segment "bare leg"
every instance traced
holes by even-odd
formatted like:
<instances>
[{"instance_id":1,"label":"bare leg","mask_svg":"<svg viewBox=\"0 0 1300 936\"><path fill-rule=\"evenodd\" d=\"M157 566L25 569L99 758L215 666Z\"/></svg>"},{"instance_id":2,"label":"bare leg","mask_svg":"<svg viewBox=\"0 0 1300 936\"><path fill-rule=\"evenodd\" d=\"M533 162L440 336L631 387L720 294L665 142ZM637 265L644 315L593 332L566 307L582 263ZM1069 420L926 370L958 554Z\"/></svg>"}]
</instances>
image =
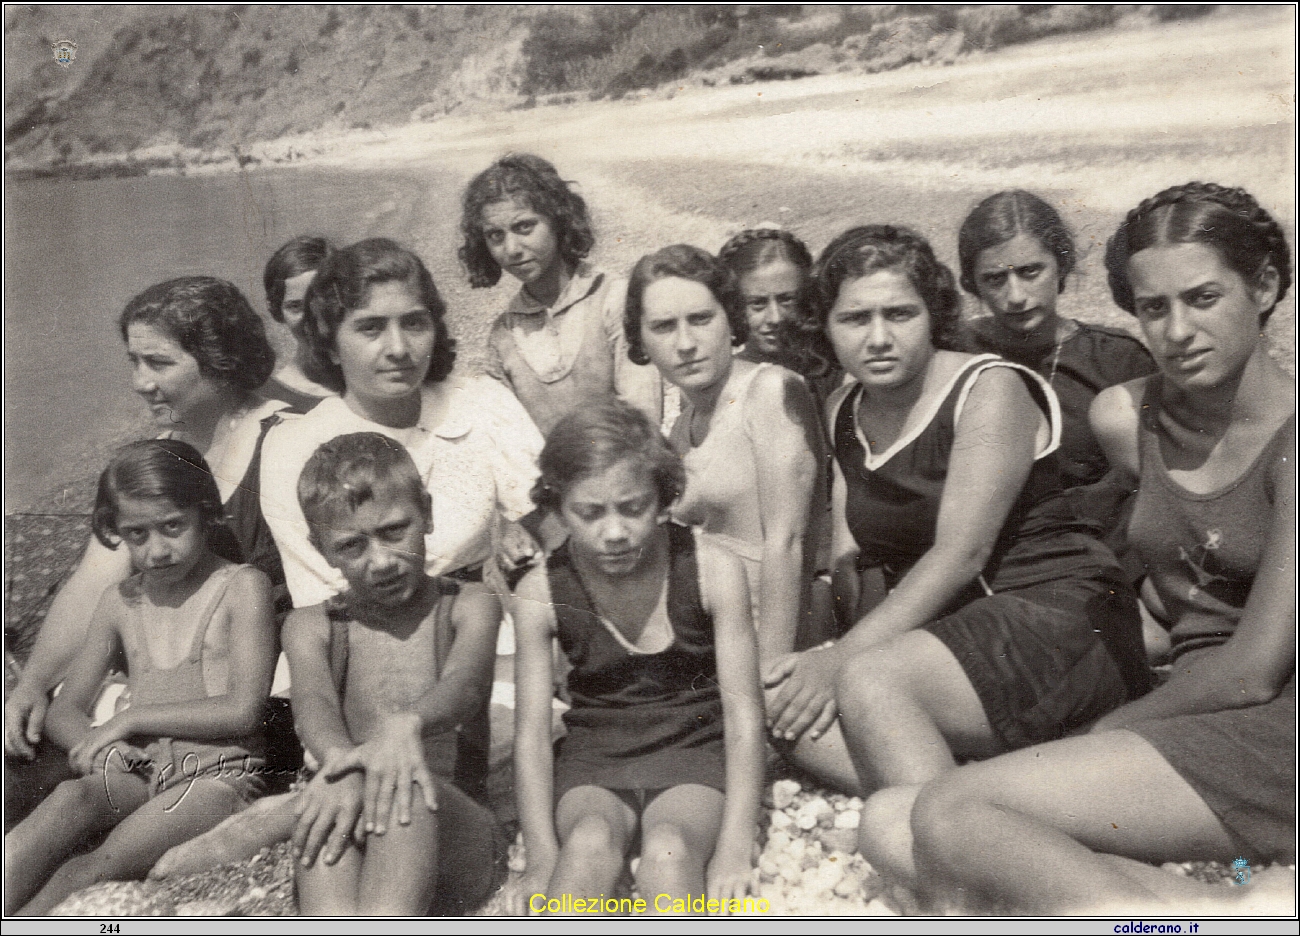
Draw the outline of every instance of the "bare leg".
<instances>
[{"instance_id":1,"label":"bare leg","mask_svg":"<svg viewBox=\"0 0 1300 936\"><path fill-rule=\"evenodd\" d=\"M442 784L438 793L438 850L442 857L438 864L436 910L451 915L467 915L491 897L493 867L495 859L494 818L488 810L452 784Z\"/></svg>"},{"instance_id":2,"label":"bare leg","mask_svg":"<svg viewBox=\"0 0 1300 936\"><path fill-rule=\"evenodd\" d=\"M844 741L838 719L823 736L814 741L807 732L790 747L778 743L778 750L782 751L786 758L820 779L833 788L851 795L862 795L863 791L856 769ZM774 689L768 691L773 694L778 690Z\"/></svg>"},{"instance_id":3,"label":"bare leg","mask_svg":"<svg viewBox=\"0 0 1300 936\"><path fill-rule=\"evenodd\" d=\"M320 855L309 868L295 862L295 885L300 913L305 916L354 916L358 914L358 895L365 853L349 835L347 843L335 863L328 866Z\"/></svg>"},{"instance_id":4,"label":"bare leg","mask_svg":"<svg viewBox=\"0 0 1300 936\"><path fill-rule=\"evenodd\" d=\"M682 784L660 794L646 809L642 818L642 854L636 877L639 889L651 910L656 910L656 895L667 894L676 899L685 900L687 895L700 895L705 893L705 868L712 856L720 829L725 798L719 790L696 784Z\"/></svg>"},{"instance_id":5,"label":"bare leg","mask_svg":"<svg viewBox=\"0 0 1300 936\"><path fill-rule=\"evenodd\" d=\"M915 800L922 787L918 785L887 787L870 796L864 804L859 829L859 850L877 871L888 878L912 888L915 884L916 870L913 858L913 841L911 827L911 814Z\"/></svg>"},{"instance_id":6,"label":"bare leg","mask_svg":"<svg viewBox=\"0 0 1300 936\"><path fill-rule=\"evenodd\" d=\"M5 839L6 872L5 877L5 915L13 915L36 894L67 859L88 837L105 832L149 800L149 784L145 778L110 767L103 772L63 782L21 823Z\"/></svg>"},{"instance_id":7,"label":"bare leg","mask_svg":"<svg viewBox=\"0 0 1300 936\"><path fill-rule=\"evenodd\" d=\"M120 822L102 845L93 852L73 858L62 865L49 882L24 909L25 913L46 914L74 892L103 880L142 880L156 861L170 848L203 833L243 807L243 801L230 786L218 780L200 778L192 782L183 796L178 799L167 794L150 799Z\"/></svg>"},{"instance_id":8,"label":"bare leg","mask_svg":"<svg viewBox=\"0 0 1300 936\"><path fill-rule=\"evenodd\" d=\"M637 816L625 802L608 790L593 786L582 786L567 791L557 805L556 828L561 848L548 888L548 894L571 894L578 896L609 894L621 873L628 846L637 825Z\"/></svg>"},{"instance_id":9,"label":"bare leg","mask_svg":"<svg viewBox=\"0 0 1300 936\"><path fill-rule=\"evenodd\" d=\"M1250 888L1212 890L1151 868L1116 859L1114 855L1145 861L1226 859L1234 854L1234 842L1214 814L1179 774L1142 737L1127 731L1110 731L1034 747L960 769L925 787L912 810L916 860L921 881L938 885L939 893L966 899L994 898L1018 910L1045 914L1163 909L1189 913L1189 897L1195 893L1221 907L1223 900L1245 897Z\"/></svg>"},{"instance_id":10,"label":"bare leg","mask_svg":"<svg viewBox=\"0 0 1300 936\"><path fill-rule=\"evenodd\" d=\"M884 787L924 783L955 767L954 754L988 758L1001 750L977 694L956 658L941 641L926 631L912 631L862 653L845 663L836 685L841 729L864 789L870 792Z\"/></svg>"}]
</instances>

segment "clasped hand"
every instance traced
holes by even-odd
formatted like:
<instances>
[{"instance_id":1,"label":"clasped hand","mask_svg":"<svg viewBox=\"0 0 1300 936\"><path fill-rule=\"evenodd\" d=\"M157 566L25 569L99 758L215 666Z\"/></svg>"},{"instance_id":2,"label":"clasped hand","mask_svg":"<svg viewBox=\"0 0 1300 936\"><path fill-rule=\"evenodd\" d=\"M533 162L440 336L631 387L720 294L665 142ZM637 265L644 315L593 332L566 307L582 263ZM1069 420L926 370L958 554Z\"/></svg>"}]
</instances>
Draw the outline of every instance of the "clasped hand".
<instances>
[{"instance_id":1,"label":"clasped hand","mask_svg":"<svg viewBox=\"0 0 1300 936\"><path fill-rule=\"evenodd\" d=\"M838 714L833 689L840 667L836 648L832 646L783 655L767 666L764 675L764 682L769 729L776 738L794 742L806 732L815 740L823 735L834 722Z\"/></svg>"}]
</instances>

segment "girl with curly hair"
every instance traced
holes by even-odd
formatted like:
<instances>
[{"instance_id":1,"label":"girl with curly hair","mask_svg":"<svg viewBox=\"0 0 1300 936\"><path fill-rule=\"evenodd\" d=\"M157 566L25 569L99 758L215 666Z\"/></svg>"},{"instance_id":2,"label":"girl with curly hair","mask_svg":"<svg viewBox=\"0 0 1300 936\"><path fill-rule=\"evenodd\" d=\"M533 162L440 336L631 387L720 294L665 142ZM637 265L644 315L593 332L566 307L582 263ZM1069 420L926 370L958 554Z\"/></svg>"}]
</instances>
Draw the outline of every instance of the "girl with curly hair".
<instances>
[{"instance_id":1,"label":"girl with curly hair","mask_svg":"<svg viewBox=\"0 0 1300 936\"><path fill-rule=\"evenodd\" d=\"M279 423L289 404L264 397L258 392L273 371L276 357L267 340L263 322L237 288L227 281L205 276L185 276L154 285L129 301L118 321L126 348L135 390L150 408L163 437L188 442L206 456L222 499L224 522L214 528L214 546L230 559L254 565L270 579L278 612L287 612L289 605L280 558L260 507L258 482L263 443L271 427ZM62 680L85 638L96 603L104 590L129 578L132 569L126 551L109 549L92 536L83 558L52 604L30 658L5 705L5 753L26 761L36 756L51 692Z\"/></svg>"},{"instance_id":2,"label":"girl with curly hair","mask_svg":"<svg viewBox=\"0 0 1300 936\"><path fill-rule=\"evenodd\" d=\"M1137 601L1110 552L1080 529L1064 502L1051 453L1059 445L1060 407L1043 377L995 356L957 352L959 300L954 279L923 237L903 227L875 225L850 229L827 246L815 268L818 317L824 336L853 381L832 395L827 414L835 461L833 492L835 583L840 604L854 610L839 642L782 660L784 681L769 698L769 719L795 746L795 759L839 785L871 797L864 811L860 844L872 862L888 867L898 816L904 821L919 785L954 767L957 758L986 757L1075 730L1147 689ZM890 590L878 603L858 602L858 573L879 567Z\"/></svg>"},{"instance_id":3,"label":"girl with curly hair","mask_svg":"<svg viewBox=\"0 0 1300 936\"><path fill-rule=\"evenodd\" d=\"M655 368L635 365L628 359L621 326L627 282L601 271L585 260L595 241L585 202L545 159L529 154L510 154L499 159L471 181L464 194L461 226L465 241L458 253L474 288L495 286L504 270L521 283L520 289L494 323L488 340L489 373L511 388L544 435L565 415L593 401L617 394L643 411L658 425L662 417L662 386Z\"/></svg>"},{"instance_id":4,"label":"girl with curly hair","mask_svg":"<svg viewBox=\"0 0 1300 936\"><path fill-rule=\"evenodd\" d=\"M924 788L912 815L918 876L934 896L961 894L969 905L984 901L1032 914L1147 912L1294 912L1294 871L1256 872L1249 887L1213 886L1165 872L1149 862L1209 860L1255 866L1272 859L1295 861L1295 820L1295 382L1269 357L1262 326L1291 284L1291 254L1279 225L1246 191L1196 182L1165 190L1131 210L1108 244L1106 259L1114 301L1137 317L1160 372L1101 392L1090 410L1092 426L1110 461L1139 481L1137 500L1127 533L1147 572L1142 599L1171 632L1175 665L1167 683L1098 720L1086 734L961 768Z\"/></svg>"}]
</instances>

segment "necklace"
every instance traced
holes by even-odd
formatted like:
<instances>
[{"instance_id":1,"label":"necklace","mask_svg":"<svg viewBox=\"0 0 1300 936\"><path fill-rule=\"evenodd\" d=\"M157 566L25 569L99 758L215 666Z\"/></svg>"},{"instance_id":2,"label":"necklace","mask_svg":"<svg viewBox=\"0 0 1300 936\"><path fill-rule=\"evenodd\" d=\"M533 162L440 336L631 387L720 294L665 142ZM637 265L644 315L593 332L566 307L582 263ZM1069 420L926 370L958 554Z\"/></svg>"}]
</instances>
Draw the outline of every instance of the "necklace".
<instances>
[{"instance_id":1,"label":"necklace","mask_svg":"<svg viewBox=\"0 0 1300 936\"><path fill-rule=\"evenodd\" d=\"M1055 341L1055 345L1050 369L1047 381L1049 386L1053 384L1057 371L1062 350L1064 344L1078 332L1077 323L1069 319L1063 319Z\"/></svg>"}]
</instances>

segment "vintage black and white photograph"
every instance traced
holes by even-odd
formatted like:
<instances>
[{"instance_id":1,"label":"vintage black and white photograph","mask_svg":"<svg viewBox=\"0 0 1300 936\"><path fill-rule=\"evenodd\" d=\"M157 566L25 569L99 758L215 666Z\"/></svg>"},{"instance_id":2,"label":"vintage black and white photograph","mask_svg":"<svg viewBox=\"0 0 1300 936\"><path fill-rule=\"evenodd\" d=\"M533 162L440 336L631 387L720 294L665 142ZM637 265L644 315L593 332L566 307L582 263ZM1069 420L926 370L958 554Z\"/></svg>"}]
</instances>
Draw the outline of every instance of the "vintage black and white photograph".
<instances>
[{"instance_id":1,"label":"vintage black and white photograph","mask_svg":"<svg viewBox=\"0 0 1300 936\"><path fill-rule=\"evenodd\" d=\"M42 5L4 4L4 917L75 916L125 934L125 917L928 917L927 926L973 931L984 917L1093 917L1124 932L1199 932L1200 920L1248 917L1257 932L1293 930L1296 912L1296 6L1215 4Z\"/></svg>"}]
</instances>

